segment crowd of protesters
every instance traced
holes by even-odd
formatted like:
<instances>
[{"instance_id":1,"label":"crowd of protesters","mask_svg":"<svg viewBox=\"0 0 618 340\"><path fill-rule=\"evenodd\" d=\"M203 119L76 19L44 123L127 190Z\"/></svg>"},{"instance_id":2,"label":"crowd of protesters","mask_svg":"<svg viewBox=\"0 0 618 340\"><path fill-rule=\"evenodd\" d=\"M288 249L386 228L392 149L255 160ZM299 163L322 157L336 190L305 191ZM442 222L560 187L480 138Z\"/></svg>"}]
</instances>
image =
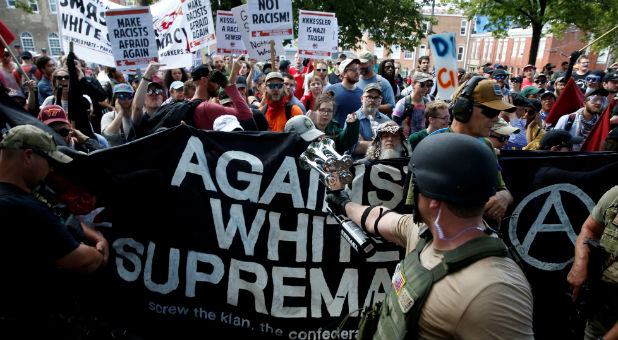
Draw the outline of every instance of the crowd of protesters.
<instances>
[{"instance_id":1,"label":"crowd of protesters","mask_svg":"<svg viewBox=\"0 0 618 340\"><path fill-rule=\"evenodd\" d=\"M436 100L439 94L429 56L419 58L417 67L405 80L401 73L401 65L392 59L378 60L370 51L361 51L357 57L341 55L335 60L313 60L296 57L292 61L276 59L274 63L236 57L214 55L198 66L163 70L159 64L152 63L142 72L124 73L114 68L85 62L72 53L57 59L43 55L36 58L27 50L18 55L23 73L5 48L2 57L1 88L26 114L37 118L59 135L69 148L85 153L126 144L162 130L183 124L204 130L294 132L307 142L326 137L333 139L337 152L351 154L356 162L369 162L390 158L409 158L421 140L436 132L450 129L454 117L449 108L449 100ZM579 151L605 110L610 110L609 123L612 129L603 138L602 150L618 150L618 107L615 103L618 90L618 74L615 69L588 70L589 57L576 52L570 59L576 70L568 72L569 62L564 62L560 71L552 72L553 65L548 65L539 73L534 65L526 65L521 76L508 73L505 65L486 64L473 73L458 70L460 85L477 75L487 78L513 110L501 111L487 137L498 154L500 149ZM0 170L4 168L3 182L18 182L23 184L3 189L14 194L30 193L52 169L43 166L37 155L50 160L69 161L49 152L56 144L41 130L25 130L6 135L3 148L28 144L34 152L27 163L12 153L4 152L0 161ZM82 222L82 241L92 246L86 248L64 236L64 248L51 255L56 264L80 272L91 272L107 262L108 248L106 241ZM568 77L572 77L584 99L584 107L574 112L562 112L562 117L551 125L545 120L565 88ZM46 213L44 222L59 230L58 223ZM75 258L79 255L89 259L85 265ZM35 136L41 140L34 144L25 136ZM35 203L22 201L26 205Z\"/></svg>"}]
</instances>

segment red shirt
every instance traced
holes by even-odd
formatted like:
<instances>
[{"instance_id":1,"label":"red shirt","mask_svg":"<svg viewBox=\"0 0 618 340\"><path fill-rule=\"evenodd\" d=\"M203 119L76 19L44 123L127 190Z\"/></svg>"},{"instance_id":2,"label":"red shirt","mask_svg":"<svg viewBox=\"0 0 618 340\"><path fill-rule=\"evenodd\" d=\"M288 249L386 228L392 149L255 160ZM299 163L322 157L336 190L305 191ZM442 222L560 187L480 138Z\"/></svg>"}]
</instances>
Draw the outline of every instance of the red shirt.
<instances>
[{"instance_id":1,"label":"red shirt","mask_svg":"<svg viewBox=\"0 0 618 340\"><path fill-rule=\"evenodd\" d=\"M235 84L230 84L224 88L235 107L226 107L219 104L206 101L198 105L198 106L195 110L194 116L195 126L199 129L212 130L214 121L216 118L222 115L235 115L239 121L249 119L253 117L253 114L248 105L239 92Z\"/></svg>"}]
</instances>

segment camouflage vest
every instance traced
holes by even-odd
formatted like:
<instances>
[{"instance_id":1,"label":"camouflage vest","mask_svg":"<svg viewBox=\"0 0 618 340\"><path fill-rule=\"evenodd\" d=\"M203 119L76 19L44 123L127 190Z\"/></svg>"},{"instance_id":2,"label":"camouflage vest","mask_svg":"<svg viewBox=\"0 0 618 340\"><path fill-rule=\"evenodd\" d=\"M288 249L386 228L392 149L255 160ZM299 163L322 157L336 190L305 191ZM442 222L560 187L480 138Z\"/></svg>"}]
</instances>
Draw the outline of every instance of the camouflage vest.
<instances>
[{"instance_id":1,"label":"camouflage vest","mask_svg":"<svg viewBox=\"0 0 618 340\"><path fill-rule=\"evenodd\" d=\"M405 257L397 266L392 280L393 286L389 291L384 301L374 339L385 339L390 340L416 338L418 333L418 323L424 303L431 290L433 284L447 275L458 271L477 261L490 256L506 257L508 253L503 241L497 238L489 237L477 237L452 250L445 253L441 263L429 270L423 267L420 261L420 254L427 243L433 237L426 227L421 233L421 237L414 250Z\"/></svg>"},{"instance_id":2,"label":"camouflage vest","mask_svg":"<svg viewBox=\"0 0 618 340\"><path fill-rule=\"evenodd\" d=\"M605 223L603 235L601 237L600 244L609 255L604 265L608 267L603 271L602 278L603 281L614 283L618 283L618 261L616 260L618 256L618 197L616 197L610 206L605 210Z\"/></svg>"}]
</instances>

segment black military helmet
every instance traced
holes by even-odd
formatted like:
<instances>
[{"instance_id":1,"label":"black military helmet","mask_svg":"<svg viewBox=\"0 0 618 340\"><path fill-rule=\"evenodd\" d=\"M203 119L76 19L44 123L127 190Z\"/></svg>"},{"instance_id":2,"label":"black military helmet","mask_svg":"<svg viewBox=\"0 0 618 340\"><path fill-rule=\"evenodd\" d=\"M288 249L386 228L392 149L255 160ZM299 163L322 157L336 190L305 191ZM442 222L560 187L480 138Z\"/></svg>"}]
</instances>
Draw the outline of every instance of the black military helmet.
<instances>
[{"instance_id":1,"label":"black military helmet","mask_svg":"<svg viewBox=\"0 0 618 340\"><path fill-rule=\"evenodd\" d=\"M497 162L493 153L483 140L466 135L457 133L439 133L425 138L419 143L412 154L410 162L410 168L413 172L415 189L426 197L455 204L472 203L483 203L496 193L497 175Z\"/></svg>"}]
</instances>

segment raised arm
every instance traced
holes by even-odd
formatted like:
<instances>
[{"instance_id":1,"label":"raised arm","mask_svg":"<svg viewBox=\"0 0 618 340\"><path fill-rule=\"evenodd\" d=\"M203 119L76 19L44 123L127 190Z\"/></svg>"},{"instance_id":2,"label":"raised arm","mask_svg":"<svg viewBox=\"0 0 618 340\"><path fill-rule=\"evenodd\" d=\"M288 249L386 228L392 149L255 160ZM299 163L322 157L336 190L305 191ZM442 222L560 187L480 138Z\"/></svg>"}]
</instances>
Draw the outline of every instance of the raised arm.
<instances>
[{"instance_id":1,"label":"raised arm","mask_svg":"<svg viewBox=\"0 0 618 340\"><path fill-rule=\"evenodd\" d=\"M161 64L151 62L147 67L144 73L136 90L132 105L132 112L131 116L135 126L140 126L143 116L143 108L145 101L148 85L152 80L152 76L158 71Z\"/></svg>"}]
</instances>

